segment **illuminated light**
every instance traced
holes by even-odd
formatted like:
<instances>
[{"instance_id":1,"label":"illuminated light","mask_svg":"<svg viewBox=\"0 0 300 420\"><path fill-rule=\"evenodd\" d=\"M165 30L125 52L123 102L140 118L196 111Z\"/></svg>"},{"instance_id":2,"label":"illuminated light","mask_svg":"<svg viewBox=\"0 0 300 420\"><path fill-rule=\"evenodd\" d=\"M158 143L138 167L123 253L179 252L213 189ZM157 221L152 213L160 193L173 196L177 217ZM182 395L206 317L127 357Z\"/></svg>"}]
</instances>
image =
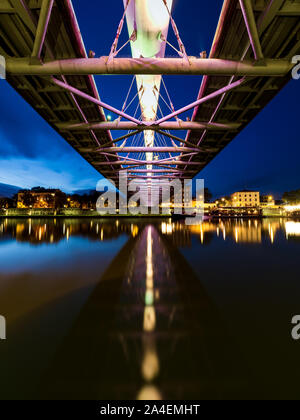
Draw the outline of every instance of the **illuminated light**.
<instances>
[{"instance_id":1,"label":"illuminated light","mask_svg":"<svg viewBox=\"0 0 300 420\"><path fill-rule=\"evenodd\" d=\"M146 291L145 300L145 304L148 306L153 306L154 302L154 294L153 290L150 290L150 289Z\"/></svg>"},{"instance_id":2,"label":"illuminated light","mask_svg":"<svg viewBox=\"0 0 300 420\"><path fill-rule=\"evenodd\" d=\"M107 121L111 121L112 119L111 115L107 115Z\"/></svg>"},{"instance_id":3,"label":"illuminated light","mask_svg":"<svg viewBox=\"0 0 300 420\"><path fill-rule=\"evenodd\" d=\"M41 241L42 237L42 229L40 226L39 231L39 241Z\"/></svg>"},{"instance_id":4,"label":"illuminated light","mask_svg":"<svg viewBox=\"0 0 300 420\"><path fill-rule=\"evenodd\" d=\"M139 232L139 228L136 226L132 226L131 229L132 236L135 238L137 236Z\"/></svg>"},{"instance_id":5,"label":"illuminated light","mask_svg":"<svg viewBox=\"0 0 300 420\"><path fill-rule=\"evenodd\" d=\"M157 401L162 400L162 397L157 387L148 385L144 387L143 387L139 393L137 397L137 400L140 401Z\"/></svg>"},{"instance_id":6,"label":"illuminated light","mask_svg":"<svg viewBox=\"0 0 300 420\"><path fill-rule=\"evenodd\" d=\"M134 2L129 3L126 14L128 30L130 36L136 31L136 40L131 42L132 58L138 58L142 57L146 58L157 57L163 58L165 55L166 42L162 42L162 39L167 39L170 18L169 13L163 1L159 0L137 0ZM143 121L153 121L156 119L161 81L161 75L137 75L136 80ZM154 143L154 130L144 130L144 142L146 147L153 147ZM146 153L146 161L153 161L153 153ZM170 11L172 7L173 0L166 0ZM149 172L152 168L152 165L146 165ZM125 7L128 0L124 0Z\"/></svg>"},{"instance_id":7,"label":"illuminated light","mask_svg":"<svg viewBox=\"0 0 300 420\"><path fill-rule=\"evenodd\" d=\"M226 230L224 227L223 232L223 238L225 242L226 239Z\"/></svg>"},{"instance_id":8,"label":"illuminated light","mask_svg":"<svg viewBox=\"0 0 300 420\"><path fill-rule=\"evenodd\" d=\"M270 230L270 236L271 242L273 245L274 241L274 232L272 228Z\"/></svg>"},{"instance_id":9,"label":"illuminated light","mask_svg":"<svg viewBox=\"0 0 300 420\"><path fill-rule=\"evenodd\" d=\"M298 211L300 211L300 205L288 205L284 207L285 210L289 212Z\"/></svg>"},{"instance_id":10,"label":"illuminated light","mask_svg":"<svg viewBox=\"0 0 300 420\"><path fill-rule=\"evenodd\" d=\"M163 234L167 234L169 235L173 233L174 226L172 225L174 224L168 224L164 222L161 225L161 230Z\"/></svg>"},{"instance_id":11,"label":"illuminated light","mask_svg":"<svg viewBox=\"0 0 300 420\"><path fill-rule=\"evenodd\" d=\"M236 228L235 231L235 238L237 244L239 241L239 237L238 228Z\"/></svg>"},{"instance_id":12,"label":"illuminated light","mask_svg":"<svg viewBox=\"0 0 300 420\"><path fill-rule=\"evenodd\" d=\"M204 242L204 236L203 227L202 224L200 230L201 244L205 243Z\"/></svg>"},{"instance_id":13,"label":"illuminated light","mask_svg":"<svg viewBox=\"0 0 300 420\"><path fill-rule=\"evenodd\" d=\"M150 348L146 350L143 361L142 366L142 374L145 381L150 382L154 380L157 376L159 373L159 369L160 369L158 357L155 348Z\"/></svg>"},{"instance_id":14,"label":"illuminated light","mask_svg":"<svg viewBox=\"0 0 300 420\"><path fill-rule=\"evenodd\" d=\"M154 274L153 265L152 242L152 231L151 227L148 228L147 239L147 244L146 265L146 286L147 290L149 290L153 289L154 285L153 278Z\"/></svg>"},{"instance_id":15,"label":"illuminated light","mask_svg":"<svg viewBox=\"0 0 300 420\"><path fill-rule=\"evenodd\" d=\"M147 259L150 258L152 259L152 231L151 227L148 228L147 239Z\"/></svg>"},{"instance_id":16,"label":"illuminated light","mask_svg":"<svg viewBox=\"0 0 300 420\"><path fill-rule=\"evenodd\" d=\"M103 229L101 229L101 232L100 237L101 241L103 241L104 233L103 234Z\"/></svg>"},{"instance_id":17,"label":"illuminated light","mask_svg":"<svg viewBox=\"0 0 300 420\"><path fill-rule=\"evenodd\" d=\"M68 242L70 235L70 231L68 227L67 229L66 236Z\"/></svg>"},{"instance_id":18,"label":"illuminated light","mask_svg":"<svg viewBox=\"0 0 300 420\"><path fill-rule=\"evenodd\" d=\"M162 0L137 0L130 3L126 13L129 35L131 36L135 28L137 32L137 39L133 42L131 42L132 56L135 58L139 58L142 56L146 58L157 57L164 57L166 44L162 42L162 38L167 38L170 17L167 9ZM171 11L173 0L167 0L168 9ZM127 0L124 0L124 5L127 5Z\"/></svg>"},{"instance_id":19,"label":"illuminated light","mask_svg":"<svg viewBox=\"0 0 300 420\"><path fill-rule=\"evenodd\" d=\"M145 332L152 332L155 330L156 324L156 315L155 310L153 306L146 306L144 312L144 324L143 328Z\"/></svg>"},{"instance_id":20,"label":"illuminated light","mask_svg":"<svg viewBox=\"0 0 300 420\"><path fill-rule=\"evenodd\" d=\"M291 222L286 222L285 226L287 238L288 238L291 236L300 236L300 222L296 222L290 221Z\"/></svg>"}]
</instances>

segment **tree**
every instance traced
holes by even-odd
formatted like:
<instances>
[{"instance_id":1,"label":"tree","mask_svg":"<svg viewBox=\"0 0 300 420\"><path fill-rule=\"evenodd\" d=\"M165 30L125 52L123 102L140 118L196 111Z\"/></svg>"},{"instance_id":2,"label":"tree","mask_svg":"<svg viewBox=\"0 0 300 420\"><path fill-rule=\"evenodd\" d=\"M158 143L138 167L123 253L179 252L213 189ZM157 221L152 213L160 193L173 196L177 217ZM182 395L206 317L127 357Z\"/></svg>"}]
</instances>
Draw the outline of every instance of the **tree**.
<instances>
[{"instance_id":1,"label":"tree","mask_svg":"<svg viewBox=\"0 0 300 420\"><path fill-rule=\"evenodd\" d=\"M288 192L285 192L283 195L283 200L285 203L292 204L299 204L300 202L300 189L292 191Z\"/></svg>"},{"instance_id":2,"label":"tree","mask_svg":"<svg viewBox=\"0 0 300 420\"><path fill-rule=\"evenodd\" d=\"M5 209L11 208L13 207L14 201L14 200L10 198L0 197L0 209L3 208L7 208Z\"/></svg>"},{"instance_id":3,"label":"tree","mask_svg":"<svg viewBox=\"0 0 300 420\"><path fill-rule=\"evenodd\" d=\"M27 190L22 193L22 201L24 206L26 207L30 207L34 205L35 203L35 198L30 191Z\"/></svg>"},{"instance_id":4,"label":"tree","mask_svg":"<svg viewBox=\"0 0 300 420\"><path fill-rule=\"evenodd\" d=\"M64 207L67 203L67 195L64 193L60 191L57 191L55 194L55 209L59 209Z\"/></svg>"},{"instance_id":5,"label":"tree","mask_svg":"<svg viewBox=\"0 0 300 420\"><path fill-rule=\"evenodd\" d=\"M213 196L211 192L208 188L205 188L204 193L204 195L205 203L209 203L211 200Z\"/></svg>"}]
</instances>

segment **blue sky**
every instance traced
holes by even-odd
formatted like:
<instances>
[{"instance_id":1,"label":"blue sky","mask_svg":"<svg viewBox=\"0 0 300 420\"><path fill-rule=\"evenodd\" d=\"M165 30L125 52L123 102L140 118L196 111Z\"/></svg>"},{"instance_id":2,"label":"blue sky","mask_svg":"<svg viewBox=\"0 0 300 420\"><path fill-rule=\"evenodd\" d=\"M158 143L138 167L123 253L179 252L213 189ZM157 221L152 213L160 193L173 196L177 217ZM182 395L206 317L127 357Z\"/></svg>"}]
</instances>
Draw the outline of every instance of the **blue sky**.
<instances>
[{"instance_id":1,"label":"blue sky","mask_svg":"<svg viewBox=\"0 0 300 420\"><path fill-rule=\"evenodd\" d=\"M291 81L288 85L258 117L199 175L216 196L226 194L244 188L259 188L262 192L273 193L278 195L286 190L300 188L299 158L300 150L298 119L298 100L300 93L300 81ZM0 80L0 182L25 187L41 186L62 188L67 191L90 188L94 188L101 176L34 112L14 90L4 81ZM203 50L209 51L217 24L222 4L222 0L212 0L199 7L199 0L174 0L174 17L189 55L198 55ZM73 3L87 50L91 49L96 52L96 56L108 55L123 9L123 0L112 0L108 2L82 1L74 0ZM202 77L173 77L164 78L176 108L186 105L197 97ZM122 107L131 79L130 77L98 76L96 82L102 99L116 107ZM126 40L127 32L125 27L119 45ZM125 49L121 54L128 55L130 49ZM175 43L170 30L170 41Z\"/></svg>"}]
</instances>

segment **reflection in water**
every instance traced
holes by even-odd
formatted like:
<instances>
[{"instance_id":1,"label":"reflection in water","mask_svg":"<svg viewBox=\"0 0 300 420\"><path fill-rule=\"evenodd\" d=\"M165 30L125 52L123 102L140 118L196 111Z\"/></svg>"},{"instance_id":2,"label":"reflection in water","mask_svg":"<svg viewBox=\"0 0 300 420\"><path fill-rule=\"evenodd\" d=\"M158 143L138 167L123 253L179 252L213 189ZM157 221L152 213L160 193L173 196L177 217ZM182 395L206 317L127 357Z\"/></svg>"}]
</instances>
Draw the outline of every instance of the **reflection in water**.
<instances>
[{"instance_id":1,"label":"reflection in water","mask_svg":"<svg viewBox=\"0 0 300 420\"><path fill-rule=\"evenodd\" d=\"M285 226L287 239L290 237L296 236L300 236L300 222L288 221L290 222L286 222Z\"/></svg>"},{"instance_id":2,"label":"reflection in water","mask_svg":"<svg viewBox=\"0 0 300 420\"><path fill-rule=\"evenodd\" d=\"M69 240L71 236L87 237L89 240L102 241L115 239L121 235L125 234L134 238L138 236L143 222L134 221L134 223L120 220L111 223L109 220L90 221L83 219L79 220L75 219L60 220L60 219L48 220L30 219L23 221L15 219L0 219L0 241L12 236L19 242L29 242L35 245L46 243L54 244L64 240ZM285 231L287 240L292 236L300 236L300 222L292 221L286 221L283 219L271 219L249 220L237 219L206 221L200 225L192 226L188 226L183 222L175 222L170 219L166 221L154 223L158 228L162 234L167 236L176 246L191 246L191 236L198 235L200 243L205 245L211 241L212 235L216 235L218 238L222 236L224 241L233 239L237 243L249 243L258 244L268 239L273 244L276 240L276 234L280 231Z\"/></svg>"},{"instance_id":3,"label":"reflection in water","mask_svg":"<svg viewBox=\"0 0 300 420\"><path fill-rule=\"evenodd\" d=\"M137 224L133 223L121 223L118 221L112 223L108 220L105 221L101 220L97 222L84 219L51 219L47 220L35 219L29 219L25 220L19 219L0 219L0 240L4 240L8 237L13 237L19 242L29 242L34 245L40 245L43 243L58 243L64 240L69 240L71 236L80 237L86 237L90 240L109 240L114 239L124 234L136 237L139 231Z\"/></svg>"},{"instance_id":4,"label":"reflection in water","mask_svg":"<svg viewBox=\"0 0 300 420\"><path fill-rule=\"evenodd\" d=\"M7 314L9 341L0 347L1 372L0 397L94 399L203 399L210 398L281 397L289 391L291 397L294 388L285 386L289 367L296 364L298 353L289 352L289 324L280 329L282 320L297 312L299 287L293 276L299 250L300 222L281 219L205 221L202 225L192 227L171 219L140 220L136 219L56 219L0 219L0 313ZM294 369L295 383L300 377L299 371ZM277 362L283 354L282 370ZM270 323L263 318L270 316ZM281 333L281 341L275 340Z\"/></svg>"},{"instance_id":5,"label":"reflection in water","mask_svg":"<svg viewBox=\"0 0 300 420\"><path fill-rule=\"evenodd\" d=\"M160 400L161 398L158 389L153 386L149 386L156 378L159 373L159 362L156 347L155 338L153 334L156 327L156 317L154 295L154 278L153 255L153 249L152 226L147 226L147 233L146 264L146 286L145 299L144 322L144 330L145 334L142 340L143 342L143 350L144 354L142 364L142 374L146 384L138 394L137 399L151 400L154 398Z\"/></svg>"}]
</instances>

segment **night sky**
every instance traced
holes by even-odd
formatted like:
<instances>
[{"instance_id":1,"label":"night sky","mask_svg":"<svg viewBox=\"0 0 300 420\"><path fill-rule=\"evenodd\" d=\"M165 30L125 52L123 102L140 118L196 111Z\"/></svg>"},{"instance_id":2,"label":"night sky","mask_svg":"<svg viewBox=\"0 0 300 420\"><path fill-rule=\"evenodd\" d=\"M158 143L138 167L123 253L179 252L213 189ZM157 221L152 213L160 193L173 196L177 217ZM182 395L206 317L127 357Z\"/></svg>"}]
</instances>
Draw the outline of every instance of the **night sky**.
<instances>
[{"instance_id":1,"label":"night sky","mask_svg":"<svg viewBox=\"0 0 300 420\"><path fill-rule=\"evenodd\" d=\"M300 95L300 81L291 81L256 119L221 153L214 159L200 175L215 196L224 195L244 188L258 189L262 192L278 195L287 190L300 188L299 158L300 154L298 99ZM81 189L93 189L101 176L38 116L5 81L0 80L0 182L25 187L31 187L39 185L47 187L57 187L69 192ZM198 0L174 0L173 14L187 50L188 55L197 55L205 49L209 52L217 24L223 1L217 0L202 2ZM96 56L108 55L123 11L123 0L100 1L83 0L74 0L73 3L87 50L91 49L96 52ZM164 78L175 107L181 107L196 99L201 82L201 77L181 77L173 76ZM96 76L96 82L102 100L121 109L132 77L104 76ZM128 38L126 26L119 45ZM128 56L131 51L125 49L120 56ZM169 41L176 44L171 30ZM167 49L167 55L174 54Z\"/></svg>"}]
</instances>

